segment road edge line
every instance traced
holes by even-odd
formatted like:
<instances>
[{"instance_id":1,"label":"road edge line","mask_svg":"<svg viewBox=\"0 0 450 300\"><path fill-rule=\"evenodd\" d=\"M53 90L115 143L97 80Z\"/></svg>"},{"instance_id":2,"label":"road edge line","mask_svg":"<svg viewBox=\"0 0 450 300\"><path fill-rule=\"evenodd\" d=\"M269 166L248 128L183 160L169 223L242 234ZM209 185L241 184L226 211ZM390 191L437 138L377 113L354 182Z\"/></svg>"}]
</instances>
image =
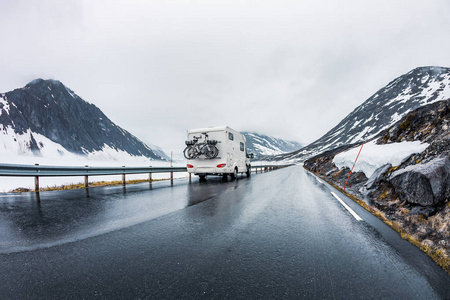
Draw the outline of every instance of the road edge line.
<instances>
[{"instance_id":1,"label":"road edge line","mask_svg":"<svg viewBox=\"0 0 450 300\"><path fill-rule=\"evenodd\" d=\"M363 219L352 209L342 200L333 192L331 192L332 195L348 210L357 221L362 221Z\"/></svg>"}]
</instances>

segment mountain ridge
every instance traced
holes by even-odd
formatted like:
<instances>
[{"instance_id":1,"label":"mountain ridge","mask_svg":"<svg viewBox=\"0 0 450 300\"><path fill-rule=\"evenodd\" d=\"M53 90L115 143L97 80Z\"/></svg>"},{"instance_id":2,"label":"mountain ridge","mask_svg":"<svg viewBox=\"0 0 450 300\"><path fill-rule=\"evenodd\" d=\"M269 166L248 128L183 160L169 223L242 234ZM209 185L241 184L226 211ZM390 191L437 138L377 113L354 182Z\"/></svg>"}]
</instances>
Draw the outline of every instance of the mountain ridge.
<instances>
[{"instance_id":1,"label":"mountain ridge","mask_svg":"<svg viewBox=\"0 0 450 300\"><path fill-rule=\"evenodd\" d=\"M379 90L351 112L339 123L324 135L312 143L297 151L287 154L276 156L273 160L282 160L301 161L318 154L339 147L369 140L375 137L385 129L392 125L410 112L422 106L450 98L450 68L430 66L416 68L392 80L384 87Z\"/></svg>"},{"instance_id":2,"label":"mountain ridge","mask_svg":"<svg viewBox=\"0 0 450 300\"><path fill-rule=\"evenodd\" d=\"M300 143L293 141L289 141L271 136L259 133L247 131L243 131L242 134L246 137L247 145L247 149L249 153L253 153L255 155L255 159L264 159L271 156L284 153L288 153L299 149L303 147Z\"/></svg>"},{"instance_id":3,"label":"mountain ridge","mask_svg":"<svg viewBox=\"0 0 450 300\"><path fill-rule=\"evenodd\" d=\"M116 153L125 152L132 156L140 156L155 160L162 160L160 156L155 154L150 147L133 135L115 124L96 106L84 100L58 80L46 80L39 78L30 82L24 87L0 94L0 129L4 143L0 150L7 151L16 149L21 154L32 154L39 157L49 148L58 148L57 151L61 156L68 152L79 155L95 155L100 156L108 152L105 156L113 159ZM20 145L13 145L13 143L20 143ZM13 138L8 139L8 135Z\"/></svg>"}]
</instances>

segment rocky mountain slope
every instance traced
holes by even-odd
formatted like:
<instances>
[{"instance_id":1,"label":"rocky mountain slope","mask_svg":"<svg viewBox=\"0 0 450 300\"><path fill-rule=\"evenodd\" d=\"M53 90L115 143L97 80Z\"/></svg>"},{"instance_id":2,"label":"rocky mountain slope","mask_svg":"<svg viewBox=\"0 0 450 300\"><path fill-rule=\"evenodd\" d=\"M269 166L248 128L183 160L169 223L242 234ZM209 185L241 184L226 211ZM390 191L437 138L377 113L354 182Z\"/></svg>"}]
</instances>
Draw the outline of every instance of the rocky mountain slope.
<instances>
[{"instance_id":1,"label":"rocky mountain slope","mask_svg":"<svg viewBox=\"0 0 450 300\"><path fill-rule=\"evenodd\" d=\"M302 146L300 143L292 141L288 141L270 136L253 132L242 132L246 138L247 144L247 148L249 153L253 153L255 155L255 159L264 159L267 157L280 154L292 152L302 148Z\"/></svg>"},{"instance_id":2,"label":"rocky mountain slope","mask_svg":"<svg viewBox=\"0 0 450 300\"><path fill-rule=\"evenodd\" d=\"M450 129L450 99L421 107L409 113L378 136L373 142L381 149L393 145L404 145L408 143L422 143L426 146L425 150L407 155L397 164L387 163L378 167L372 174L368 175L363 172L352 173L348 182L346 191L359 199L363 199L370 209L376 209L388 222L395 223L406 231L410 240L415 243L436 260L445 269L450 272ZM337 167L338 157L347 151L349 147L345 146L318 155L309 159L305 162L304 167L341 189L345 187L351 166ZM361 157L365 150L363 145ZM361 163L359 159L357 164Z\"/></svg>"},{"instance_id":3,"label":"rocky mountain slope","mask_svg":"<svg viewBox=\"0 0 450 300\"><path fill-rule=\"evenodd\" d=\"M127 131L116 125L96 106L85 101L60 82L55 80L48 80L38 79L31 82L24 87L0 95L0 152L18 155L29 155L55 157L61 157L68 154L72 154L110 159L117 159L126 155L134 157L144 157L149 159L160 160L161 156L154 153L151 148Z\"/></svg>"},{"instance_id":4,"label":"rocky mountain slope","mask_svg":"<svg viewBox=\"0 0 450 300\"><path fill-rule=\"evenodd\" d=\"M352 112L336 126L323 136L311 144L297 151L287 154L277 156L275 160L282 160L301 161L325 151L334 149L338 147L366 141L371 139L385 129L391 126L397 122L410 112L422 106L446 99L450 97L450 68L436 67L419 67L395 79L386 86L378 91Z\"/></svg>"}]
</instances>

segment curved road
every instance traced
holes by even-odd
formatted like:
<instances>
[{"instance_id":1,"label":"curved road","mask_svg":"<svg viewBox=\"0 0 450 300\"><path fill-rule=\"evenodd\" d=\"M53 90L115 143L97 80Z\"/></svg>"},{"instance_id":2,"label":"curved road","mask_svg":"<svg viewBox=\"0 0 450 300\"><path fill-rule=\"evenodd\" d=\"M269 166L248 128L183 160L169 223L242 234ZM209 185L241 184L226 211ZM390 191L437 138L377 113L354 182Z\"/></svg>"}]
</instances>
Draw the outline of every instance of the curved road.
<instances>
[{"instance_id":1,"label":"curved road","mask_svg":"<svg viewBox=\"0 0 450 300\"><path fill-rule=\"evenodd\" d=\"M84 198L84 191L66 191L41 193L41 203L35 203L33 195L0 195L0 299L220 299L251 298L288 299L437 299L450 298L450 277L429 258L380 221L350 200L300 167L296 166L262 174L254 174L251 178L241 177L237 180L224 182L218 178L208 178L207 182L176 180L172 187L166 182L155 183L149 192L147 184L128 186L125 194L121 187L97 188L91 189L89 198ZM344 201L356 214L351 214L335 196Z\"/></svg>"}]
</instances>

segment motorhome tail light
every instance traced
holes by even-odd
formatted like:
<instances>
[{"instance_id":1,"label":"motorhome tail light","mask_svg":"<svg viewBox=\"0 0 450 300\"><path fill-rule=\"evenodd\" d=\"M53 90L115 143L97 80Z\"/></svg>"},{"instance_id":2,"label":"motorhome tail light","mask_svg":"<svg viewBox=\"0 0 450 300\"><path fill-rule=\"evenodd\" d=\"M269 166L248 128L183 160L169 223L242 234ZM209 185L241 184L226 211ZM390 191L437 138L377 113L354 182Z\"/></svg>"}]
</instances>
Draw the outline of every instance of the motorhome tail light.
<instances>
[{"instance_id":1,"label":"motorhome tail light","mask_svg":"<svg viewBox=\"0 0 450 300\"><path fill-rule=\"evenodd\" d=\"M217 165L217 168L222 168L226 166L225 162L224 164L221 164Z\"/></svg>"},{"instance_id":2,"label":"motorhome tail light","mask_svg":"<svg viewBox=\"0 0 450 300\"><path fill-rule=\"evenodd\" d=\"M187 164L187 168L193 168L194 166L190 164Z\"/></svg>"}]
</instances>

